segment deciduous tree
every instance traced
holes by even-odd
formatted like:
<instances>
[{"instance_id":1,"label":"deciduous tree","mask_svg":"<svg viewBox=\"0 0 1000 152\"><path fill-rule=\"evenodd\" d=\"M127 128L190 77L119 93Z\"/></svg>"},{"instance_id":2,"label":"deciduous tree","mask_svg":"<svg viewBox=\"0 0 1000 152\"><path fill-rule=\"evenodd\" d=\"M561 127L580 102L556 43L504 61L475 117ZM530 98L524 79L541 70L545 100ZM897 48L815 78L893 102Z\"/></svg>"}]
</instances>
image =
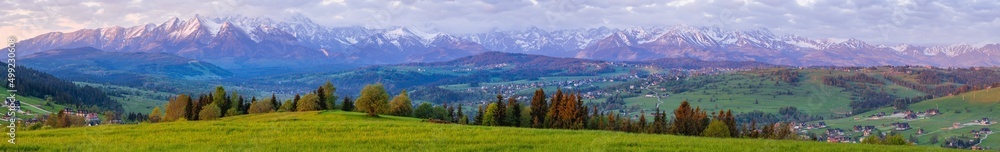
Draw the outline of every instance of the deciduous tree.
<instances>
[{"instance_id":1,"label":"deciduous tree","mask_svg":"<svg viewBox=\"0 0 1000 152\"><path fill-rule=\"evenodd\" d=\"M370 116L376 116L379 114L384 114L388 113L389 109L388 100L389 97L385 90L384 86L380 83L377 84L367 85L362 89L361 94L355 102L357 110L361 112L366 112Z\"/></svg>"},{"instance_id":2,"label":"deciduous tree","mask_svg":"<svg viewBox=\"0 0 1000 152\"><path fill-rule=\"evenodd\" d=\"M403 90L400 94L394 97L393 98L389 104L390 104L390 115L401 116L413 116L413 111L411 101L408 95L406 90Z\"/></svg>"},{"instance_id":3,"label":"deciduous tree","mask_svg":"<svg viewBox=\"0 0 1000 152\"><path fill-rule=\"evenodd\" d=\"M213 120L217 119L221 117L221 110L219 106L214 103L207 105L199 112L199 119L202 120Z\"/></svg>"}]
</instances>

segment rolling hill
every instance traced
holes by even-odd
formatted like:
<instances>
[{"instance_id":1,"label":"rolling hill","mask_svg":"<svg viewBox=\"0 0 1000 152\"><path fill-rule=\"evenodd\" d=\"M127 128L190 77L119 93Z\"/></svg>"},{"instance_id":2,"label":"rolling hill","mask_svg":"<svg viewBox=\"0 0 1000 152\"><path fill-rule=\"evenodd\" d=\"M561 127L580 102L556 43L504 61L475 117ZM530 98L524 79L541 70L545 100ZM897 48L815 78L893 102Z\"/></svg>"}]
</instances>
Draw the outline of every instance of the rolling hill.
<instances>
[{"instance_id":1,"label":"rolling hill","mask_svg":"<svg viewBox=\"0 0 1000 152\"><path fill-rule=\"evenodd\" d=\"M898 115L891 115L902 110L891 108L883 108L850 117L823 121L831 128L838 128L849 130L857 125L866 126L876 126L876 128L885 132L896 132L892 126L883 126L883 124L890 124L899 122L908 123L912 129L897 131L907 136L914 135L920 140L919 144L936 146L942 143L929 143L928 141L934 136L938 136L942 142L946 138L960 136L973 137L969 130L977 130L983 128L989 128L994 131L1000 129L1000 125L995 124L991 125L971 125L972 121L987 118L994 121L1000 118L1000 88L994 88L970 92L957 95L926 100L913 104L909 105L907 109L917 112L922 112L931 109L938 109L941 114L932 116L921 116L916 119L904 119ZM982 142L982 146L996 147L1000 147L1000 138L990 137ZM881 117L871 117L879 113L884 113L889 116ZM918 129L922 129L926 132L923 134L917 134ZM953 128L954 123L963 124L958 128ZM813 130L813 132L818 133L825 131L825 129L820 130ZM861 136L861 133L852 133L851 136Z\"/></svg>"},{"instance_id":2,"label":"rolling hill","mask_svg":"<svg viewBox=\"0 0 1000 152\"><path fill-rule=\"evenodd\" d=\"M787 141L752 139L730 139L641 134L601 131L562 130L473 126L427 123L418 119L388 116L378 118L368 117L362 113L335 111L276 113L228 117L215 121L186 121L165 123L130 125L107 125L88 127L24 131L18 132L17 145L5 144L0 146L0 150L11 151L213 151L217 150L238 151L352 151L362 149L374 151L584 151L592 150L605 151L637 151L642 150L665 151L892 151L958 151L949 149L909 146L889 146L827 143L802 141Z\"/></svg>"}]
</instances>

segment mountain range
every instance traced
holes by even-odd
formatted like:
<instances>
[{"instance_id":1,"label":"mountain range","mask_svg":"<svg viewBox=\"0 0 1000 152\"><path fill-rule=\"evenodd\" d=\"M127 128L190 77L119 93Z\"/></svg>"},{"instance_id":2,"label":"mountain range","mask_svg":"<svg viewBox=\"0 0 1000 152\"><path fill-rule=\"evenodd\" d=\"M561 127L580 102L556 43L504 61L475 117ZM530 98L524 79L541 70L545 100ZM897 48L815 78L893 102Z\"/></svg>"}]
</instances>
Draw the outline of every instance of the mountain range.
<instances>
[{"instance_id":1,"label":"mountain range","mask_svg":"<svg viewBox=\"0 0 1000 152\"><path fill-rule=\"evenodd\" d=\"M366 27L324 27L302 16L279 20L261 17L255 18L239 16L219 17L196 16L185 21L175 17L159 24L147 24L129 27L110 27L80 30L66 33L52 32L21 41L17 46L19 51L30 54L48 50L87 47L112 52L132 52L165 53L208 62L227 69L342 64L388 64L444 61L491 51L509 52L612 61L640 61L664 58L691 58L709 61L755 61L781 65L802 66L830 65L835 66L920 65L951 67L990 66L1000 65L1000 61L991 55L1000 55L1000 44L961 44L934 46L923 46L907 44L890 45L872 44L856 39L814 39L792 35L777 35L766 29L746 30L732 30L715 27L676 26L617 29L605 27L548 31L533 27L519 31L495 30L481 33L455 34L428 31L409 27L370 28Z\"/></svg>"}]
</instances>

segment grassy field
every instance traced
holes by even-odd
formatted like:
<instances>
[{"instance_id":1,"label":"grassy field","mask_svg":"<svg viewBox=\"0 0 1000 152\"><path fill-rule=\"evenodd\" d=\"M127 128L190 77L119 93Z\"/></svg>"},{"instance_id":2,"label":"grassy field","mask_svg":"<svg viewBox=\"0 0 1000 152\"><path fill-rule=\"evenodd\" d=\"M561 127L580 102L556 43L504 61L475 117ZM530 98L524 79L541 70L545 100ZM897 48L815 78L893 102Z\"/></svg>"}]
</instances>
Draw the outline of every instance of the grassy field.
<instances>
[{"instance_id":1,"label":"grassy field","mask_svg":"<svg viewBox=\"0 0 1000 152\"><path fill-rule=\"evenodd\" d=\"M884 108L841 119L825 120L830 128L841 128L849 131L854 125L872 125L883 131L892 130L892 127L883 127L882 124L890 124L896 122L907 122L913 129L906 130L899 132L906 136L913 135L918 137L921 145L937 146L939 144L932 144L927 142L935 135L939 136L942 142L945 137L960 136L973 136L969 132L974 129L989 128L995 132L1000 129L1000 125L995 124L987 126L972 125L956 129L949 128L955 123L965 124L977 119L986 118L996 121L1000 118L1000 88L995 88L991 89L970 92L954 96L945 97L922 101L908 106L909 110L920 111L924 111L928 109L938 108L942 114L930 117L912 120L906 120L899 118L886 118L874 120L866 119L871 115L881 112L890 114L895 110L892 108ZM993 134L983 142L982 146L996 147L1000 147L1000 136L995 136L998 134ZM915 135L919 128L924 129L928 133L920 135ZM821 130L813 130L813 132L818 133L825 131L825 129ZM860 133L855 133L855 136L860 136Z\"/></svg>"},{"instance_id":2,"label":"grassy field","mask_svg":"<svg viewBox=\"0 0 1000 152\"><path fill-rule=\"evenodd\" d=\"M49 105L45 105L46 100L35 97L22 96L18 95L16 98L22 102L22 109L31 113L29 114L20 114L16 117L23 118L34 118L38 114L44 115L49 113L47 112L56 112L61 109L65 108L65 106L53 103ZM5 87L0 93L0 96L7 98L10 94ZM0 113L7 113L9 109L5 108L0 108ZM26 105L24 104L28 104L36 106L36 107Z\"/></svg>"},{"instance_id":3,"label":"grassy field","mask_svg":"<svg viewBox=\"0 0 1000 152\"><path fill-rule=\"evenodd\" d=\"M787 83L779 83L766 77L757 77L750 74L734 73L714 76L704 76L691 78L687 80L680 80L686 83L696 84L702 82L706 82L706 84L683 93L672 94L667 91L660 91L659 88L669 88L673 86L657 85L643 91L643 95L653 91L659 94L670 94L669 97L664 97L660 99L664 102L660 109L672 109L685 100L689 101L693 106L697 106L712 111L731 109L735 112L746 112L757 110L776 113L780 107L793 106L809 114L827 116L834 113L843 113L849 111L850 93L846 92L841 88L824 85L817 81L809 80L803 80L797 85L791 85ZM656 98L640 96L625 99L629 106L637 105L645 109L653 109L658 102ZM791 95L779 94L776 92L790 92L794 93ZM747 85L761 86L753 88L747 87ZM714 98L716 102L710 102Z\"/></svg>"},{"instance_id":4,"label":"grassy field","mask_svg":"<svg viewBox=\"0 0 1000 152\"><path fill-rule=\"evenodd\" d=\"M410 151L953 151L948 149L917 146L890 146L828 143L801 141L788 141L752 139L728 139L641 134L601 131L586 131L493 127L425 123L418 119L386 116L378 118L368 117L361 113L335 111L315 112L277 113L229 117L215 121L195 121L130 125L110 125L90 127L25 131L18 132L17 145L3 144L0 151L220 151Z\"/></svg>"},{"instance_id":5,"label":"grassy field","mask_svg":"<svg viewBox=\"0 0 1000 152\"><path fill-rule=\"evenodd\" d=\"M132 112L141 113L149 113L155 107L164 105L167 101L162 99L158 99L155 97L164 98L174 97L176 94L164 92L147 90L129 87L114 85L79 82L73 82L76 84L82 86L89 86L101 89L107 93L111 99L120 103L124 109L126 113Z\"/></svg>"}]
</instances>

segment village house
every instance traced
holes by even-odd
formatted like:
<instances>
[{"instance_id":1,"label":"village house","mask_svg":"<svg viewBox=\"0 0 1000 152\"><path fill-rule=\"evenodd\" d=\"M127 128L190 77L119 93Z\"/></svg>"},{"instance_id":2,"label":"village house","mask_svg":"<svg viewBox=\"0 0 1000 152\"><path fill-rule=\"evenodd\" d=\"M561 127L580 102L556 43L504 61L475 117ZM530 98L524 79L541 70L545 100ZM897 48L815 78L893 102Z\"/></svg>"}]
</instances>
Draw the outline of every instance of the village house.
<instances>
[{"instance_id":1,"label":"village house","mask_svg":"<svg viewBox=\"0 0 1000 152\"><path fill-rule=\"evenodd\" d=\"M926 115L926 116L930 116L937 115L940 113L938 109L929 109L925 111Z\"/></svg>"},{"instance_id":2,"label":"village house","mask_svg":"<svg viewBox=\"0 0 1000 152\"><path fill-rule=\"evenodd\" d=\"M95 126L100 124L100 120L96 113L87 113L85 119L88 126Z\"/></svg>"},{"instance_id":3,"label":"village house","mask_svg":"<svg viewBox=\"0 0 1000 152\"><path fill-rule=\"evenodd\" d=\"M891 126L895 127L895 130L901 130L899 131L906 130L910 129L910 125L908 123L904 123L896 122L897 123L892 123Z\"/></svg>"}]
</instances>

